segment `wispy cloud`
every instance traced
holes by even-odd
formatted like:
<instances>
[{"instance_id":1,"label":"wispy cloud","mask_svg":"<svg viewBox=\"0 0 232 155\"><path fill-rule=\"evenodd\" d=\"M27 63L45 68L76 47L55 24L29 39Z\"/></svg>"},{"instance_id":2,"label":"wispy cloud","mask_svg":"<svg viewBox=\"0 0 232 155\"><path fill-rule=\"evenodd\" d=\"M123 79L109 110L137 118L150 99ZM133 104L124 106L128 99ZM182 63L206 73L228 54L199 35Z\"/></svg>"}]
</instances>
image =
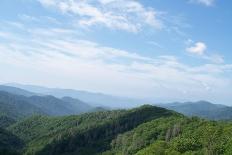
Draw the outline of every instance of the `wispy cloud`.
<instances>
[{"instance_id":1,"label":"wispy cloud","mask_svg":"<svg viewBox=\"0 0 232 155\"><path fill-rule=\"evenodd\" d=\"M232 84L232 64L228 64L224 61L223 57L211 51L210 45L206 42L189 40L187 45L183 45L183 40L190 38L188 34L185 30L190 27L184 15L175 16L165 12L160 12L144 5L138 1L128 0L38 0L42 6L47 8L52 17L46 16L35 16L24 14L18 15L17 21L0 21L0 71L5 74L0 76L0 81L9 82L16 82L32 84L34 83L54 87L63 87L104 92L116 95L170 99L169 101L178 100L187 100L204 99L212 101L228 101L232 100L231 90ZM132 35L126 32L125 36L130 36L124 40L120 40L120 42L137 42L144 39L141 43L141 47L150 45L150 48L139 49L133 48L117 43L117 39L121 39L125 31L132 32ZM146 49L154 49L154 47L159 50L168 51L169 54L158 55L157 53L149 53ZM112 36L111 41L105 41L104 35L107 35ZM182 55L178 49L183 49L185 48L187 55ZM201 61L196 60L197 64L191 65L188 61L194 61L198 57ZM198 3L208 6L213 5L198 1ZM138 38L133 39L134 33L138 33ZM126 49L120 49L117 45L128 48ZM124 31L115 33L110 30ZM101 26L103 29L94 29ZM83 27L90 31L85 31ZM90 34L93 30L95 34ZM171 43L168 41L175 40Z\"/></svg>"},{"instance_id":2,"label":"wispy cloud","mask_svg":"<svg viewBox=\"0 0 232 155\"><path fill-rule=\"evenodd\" d=\"M0 59L0 69L4 70L3 66L11 66L12 69L22 72L6 72L2 78L7 77L6 81L8 80L18 82L28 82L56 86L63 86L73 88L106 92L119 95L124 95L142 97L166 98L166 94L169 94L169 98L182 99L187 99L202 98L211 100L220 93L228 91L232 84L231 78L224 75L232 71L232 65L223 63L219 64L207 64L195 66L191 66L184 63L175 56L169 56L165 55L151 58L137 54L138 52L127 51L102 45L92 41L84 40L73 38L73 34L69 30L60 28L53 29L44 29L40 28L40 31L34 31L39 28L30 28L26 27L20 30L20 34L23 31L30 31L29 35L25 36L21 36L10 32L0 32L5 37L1 39L8 40L8 44L0 43L0 57L5 59ZM63 38L59 38L60 34ZM17 81L14 80L17 76Z\"/></svg>"},{"instance_id":3,"label":"wispy cloud","mask_svg":"<svg viewBox=\"0 0 232 155\"><path fill-rule=\"evenodd\" d=\"M99 0L95 1L87 0L83 1L65 0L38 0L42 5L49 8L50 7L55 8L64 13L72 15L76 17L76 23L79 25L84 27L101 25L111 29L124 30L130 32L136 32L140 31L143 27L147 27L147 26L151 27L155 29L162 29L162 22L163 21L159 20L158 13L153 8L149 8L144 6L137 1L131 0Z\"/></svg>"},{"instance_id":4,"label":"wispy cloud","mask_svg":"<svg viewBox=\"0 0 232 155\"><path fill-rule=\"evenodd\" d=\"M207 6L212 6L215 2L215 0L190 0L190 2L197 3Z\"/></svg>"}]
</instances>

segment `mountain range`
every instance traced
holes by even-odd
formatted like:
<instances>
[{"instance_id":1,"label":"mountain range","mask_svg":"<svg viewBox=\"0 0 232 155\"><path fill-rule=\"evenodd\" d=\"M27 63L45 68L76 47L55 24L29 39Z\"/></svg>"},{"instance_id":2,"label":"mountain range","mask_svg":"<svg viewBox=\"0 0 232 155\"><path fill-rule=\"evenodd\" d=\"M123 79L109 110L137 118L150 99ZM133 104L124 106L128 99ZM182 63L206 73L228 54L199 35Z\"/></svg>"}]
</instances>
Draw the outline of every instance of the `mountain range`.
<instances>
[{"instance_id":1,"label":"mountain range","mask_svg":"<svg viewBox=\"0 0 232 155\"><path fill-rule=\"evenodd\" d=\"M77 98L74 98L77 92L74 90L68 91L51 89L55 92L59 92L55 97L44 91L36 91L34 92L11 86L0 86L0 154L7 155L157 155L179 155L183 154L187 155L214 154L225 154L230 155L232 152L232 124L230 121L232 118L232 110L230 106L212 104L206 101L159 104L155 106L149 105L144 105L136 108L112 110L109 108L93 106L99 104L90 104ZM72 96L67 96L70 92L75 92ZM66 92L62 95L57 95L61 92ZM226 121L212 121L214 120L228 120ZM109 107L111 104L103 104Z\"/></svg>"},{"instance_id":2,"label":"mountain range","mask_svg":"<svg viewBox=\"0 0 232 155\"><path fill-rule=\"evenodd\" d=\"M124 97L115 96L101 93L95 93L86 91L70 89L53 88L49 88L40 86L30 85L24 85L16 83L9 83L4 86L8 86L16 88L35 93L38 95L51 95L58 98L66 97L66 96L79 99L95 107L98 106L104 107L119 108L130 108L135 107L139 105L147 103L147 100L130 98Z\"/></svg>"},{"instance_id":3,"label":"mountain range","mask_svg":"<svg viewBox=\"0 0 232 155\"><path fill-rule=\"evenodd\" d=\"M8 95L17 95L17 97L12 96L8 98L20 98L20 99L30 103L29 110L31 108L38 111L35 113L40 113L42 112L51 115L59 115L78 114L87 112L94 111L109 109L116 109L133 107L137 105L141 105L145 102L144 100L130 99L107 95L99 93L94 93L77 90L67 89L49 88L38 86L17 84L13 83L15 84L0 85L0 91L8 92ZM206 101L199 101L195 102L178 102L158 104L152 104L154 105L169 109L183 114L189 116L196 116L208 119L215 120L228 120L232 119L232 107L224 105L216 104L211 103ZM36 106L36 108L33 108L30 106ZM125 104L122 106L118 105ZM15 86L8 86L13 85ZM137 104L130 104L135 103ZM27 115L27 113L24 114Z\"/></svg>"},{"instance_id":4,"label":"mountain range","mask_svg":"<svg viewBox=\"0 0 232 155\"><path fill-rule=\"evenodd\" d=\"M178 102L172 103L162 104L158 104L158 106L166 108L183 114L189 116L196 116L212 120L231 120L232 118L232 107L224 105L217 104L213 104L209 102L205 101L199 101L197 102L186 102L182 103Z\"/></svg>"},{"instance_id":5,"label":"mountain range","mask_svg":"<svg viewBox=\"0 0 232 155\"><path fill-rule=\"evenodd\" d=\"M35 97L33 93L26 92L27 96L20 95L25 92L24 90L20 91L21 89L16 88L18 94L12 94L16 92L14 87L5 87L4 85L4 88L8 88L4 91L0 91L0 118L1 126L5 126L2 124L9 125L9 122L15 122L12 120L19 120L26 117L34 115L41 115L58 116L71 115L84 113L89 111L94 111L95 108L84 102L70 97L64 97L60 99L53 96L48 95L42 96L36 96ZM33 95L33 96L29 96L28 94L29 94ZM3 90L3 87L1 87L1 90Z\"/></svg>"}]
</instances>

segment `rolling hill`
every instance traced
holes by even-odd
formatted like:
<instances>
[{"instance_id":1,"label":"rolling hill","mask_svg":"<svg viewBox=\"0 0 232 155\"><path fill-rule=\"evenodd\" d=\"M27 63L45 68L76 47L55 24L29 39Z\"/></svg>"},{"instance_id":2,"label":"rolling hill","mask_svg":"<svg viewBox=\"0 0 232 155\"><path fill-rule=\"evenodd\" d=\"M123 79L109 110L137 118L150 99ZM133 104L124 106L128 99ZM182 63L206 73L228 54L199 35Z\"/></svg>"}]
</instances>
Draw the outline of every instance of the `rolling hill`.
<instances>
[{"instance_id":1,"label":"rolling hill","mask_svg":"<svg viewBox=\"0 0 232 155\"><path fill-rule=\"evenodd\" d=\"M166 110L162 108L155 107L149 106L144 106L139 108L126 111L127 110L108 111L85 114L78 116L54 117L38 116L30 118L22 122L17 123L9 128L9 132L10 131L21 138L26 143L28 147L26 150L25 154L86 154L90 154L94 155L105 151L110 148L110 143L118 134L126 132L145 122L162 117L167 117L173 115L175 115L174 112Z\"/></svg>"},{"instance_id":2,"label":"rolling hill","mask_svg":"<svg viewBox=\"0 0 232 155\"><path fill-rule=\"evenodd\" d=\"M22 96L22 95L27 97L26 101L34 105L38 108L43 108L43 112L52 115L58 115L81 114L86 112L99 111L109 109L113 109L117 107L124 108L132 107L136 105L144 103L146 101L139 100L116 97L103 94L67 89L49 88L37 86L28 85L12 84L7 84L12 86L7 86L1 85L0 89L12 94L13 93ZM163 104L155 104L158 106L173 110L188 116L197 116L208 119L215 120L232 120L232 107L223 105L215 104L205 101L199 101L197 102L186 102L182 103L178 102ZM130 104L134 102L136 104ZM17 88L17 86L21 88ZM51 96L54 95L55 97Z\"/></svg>"},{"instance_id":3,"label":"rolling hill","mask_svg":"<svg viewBox=\"0 0 232 155\"><path fill-rule=\"evenodd\" d=\"M8 92L9 93L18 95L27 96L27 97L31 96L38 95L38 94L32 92L19 88L11 86L1 85L0 86L0 91Z\"/></svg>"},{"instance_id":4,"label":"rolling hill","mask_svg":"<svg viewBox=\"0 0 232 155\"><path fill-rule=\"evenodd\" d=\"M176 102L176 103L163 104L159 104L159 106L172 110L173 110L188 116L196 116L208 119L215 120L232 120L232 107L227 106L223 105L213 104L209 102L205 101L199 101L197 102L188 102L180 103Z\"/></svg>"},{"instance_id":5,"label":"rolling hill","mask_svg":"<svg viewBox=\"0 0 232 155\"><path fill-rule=\"evenodd\" d=\"M195 117L189 118L181 114L163 108L147 105L137 108L126 110L119 110L95 112L79 115L51 117L52 116L33 116L16 123L3 130L3 144L0 139L1 148L7 150L4 155L12 152L27 155L78 155L153 155L188 155L213 154L217 155L222 154L230 155L232 152L232 123L226 122L209 121Z\"/></svg>"},{"instance_id":6,"label":"rolling hill","mask_svg":"<svg viewBox=\"0 0 232 155\"><path fill-rule=\"evenodd\" d=\"M87 104L79 100L71 98L67 98L59 99L52 96L32 96L28 97L20 95L13 94L6 92L0 91L0 121L4 122L5 119L11 119L16 120L24 118L36 114L45 115L58 116L76 114L80 114L86 112L91 111L93 108Z\"/></svg>"},{"instance_id":7,"label":"rolling hill","mask_svg":"<svg viewBox=\"0 0 232 155\"><path fill-rule=\"evenodd\" d=\"M84 102L78 99L76 99L69 97L63 97L62 100L63 101L70 104L71 105L76 109L76 113L79 114L91 111L92 111L96 108L94 108L87 103Z\"/></svg>"},{"instance_id":8,"label":"rolling hill","mask_svg":"<svg viewBox=\"0 0 232 155\"><path fill-rule=\"evenodd\" d=\"M34 95L34 93L29 93L25 96L20 94L27 92L22 89L9 89L4 89L10 92L0 91L0 154L9 155L49 155L53 154L60 155L148 155L167 155L171 154L176 155L187 154L191 155L200 154L232 154L232 123L228 122L220 122L201 119L193 116L198 116L209 119L216 120L220 119L225 120L229 120L232 118L231 107L220 105L216 105L205 101L180 103L160 104L159 107L147 105L132 109L126 110L116 110L110 111L100 107L94 107L78 99L67 97L58 98L50 95ZM13 92L18 94L12 94Z\"/></svg>"},{"instance_id":9,"label":"rolling hill","mask_svg":"<svg viewBox=\"0 0 232 155\"><path fill-rule=\"evenodd\" d=\"M78 99L85 102L94 107L98 106L102 107L117 108L129 108L136 107L145 103L147 103L147 101L146 100L138 99L133 99L131 98L114 96L100 93L95 93L86 91L70 89L50 88L40 86L30 85L25 85L14 83L8 83L7 86L11 86L19 88L32 92L39 94L50 95L54 96L58 98L66 97L66 96Z\"/></svg>"},{"instance_id":10,"label":"rolling hill","mask_svg":"<svg viewBox=\"0 0 232 155\"><path fill-rule=\"evenodd\" d=\"M11 94L6 92L0 91L0 112L1 116L6 116L13 119L20 119L24 117L30 116L34 114L45 114L43 111L43 110L32 104L27 100L28 98L24 96L22 96Z\"/></svg>"}]
</instances>

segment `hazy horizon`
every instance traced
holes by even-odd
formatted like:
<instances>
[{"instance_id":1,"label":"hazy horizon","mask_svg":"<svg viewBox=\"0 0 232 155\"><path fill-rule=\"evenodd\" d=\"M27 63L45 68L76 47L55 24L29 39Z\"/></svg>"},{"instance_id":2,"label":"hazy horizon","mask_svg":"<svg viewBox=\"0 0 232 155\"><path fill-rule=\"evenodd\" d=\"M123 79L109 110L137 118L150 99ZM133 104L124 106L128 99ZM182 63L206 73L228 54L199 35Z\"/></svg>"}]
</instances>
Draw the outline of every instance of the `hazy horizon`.
<instances>
[{"instance_id":1,"label":"hazy horizon","mask_svg":"<svg viewBox=\"0 0 232 155\"><path fill-rule=\"evenodd\" d=\"M132 100L130 101L134 100L135 104L131 103L132 105L130 106L134 107L139 106L146 104L155 105L165 104L182 103L189 103L204 102L208 102L213 104L217 104L231 106L230 104L218 103L208 100L203 100L205 99L199 100L192 100L174 99L169 99L171 98L164 100L166 99L152 98L141 98L135 97L121 96L107 93L101 92L97 92L87 90L83 90L72 88L53 87L49 87L40 85L32 84L13 83L0 83L0 86L8 86L18 88L34 93L38 93L40 91L33 91L33 87L35 89L39 88L43 89L44 88L46 89L66 91L75 91L80 92L93 94L98 95L105 95L108 97L112 97L115 99L121 99L125 101L125 99ZM49 95L45 93L43 94L40 95ZM74 97L74 98L79 99L78 97ZM66 97L70 97L68 94ZM129 103L128 106L130 107ZM117 107L120 108L120 106Z\"/></svg>"}]
</instances>

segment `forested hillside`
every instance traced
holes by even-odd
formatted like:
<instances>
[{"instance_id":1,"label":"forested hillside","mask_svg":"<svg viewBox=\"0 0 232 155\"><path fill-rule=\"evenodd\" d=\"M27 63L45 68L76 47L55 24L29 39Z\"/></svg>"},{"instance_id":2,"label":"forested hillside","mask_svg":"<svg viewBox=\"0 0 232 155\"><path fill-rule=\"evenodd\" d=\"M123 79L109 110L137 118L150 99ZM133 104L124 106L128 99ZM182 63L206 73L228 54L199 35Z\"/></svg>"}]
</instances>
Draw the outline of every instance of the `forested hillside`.
<instances>
[{"instance_id":1,"label":"forested hillside","mask_svg":"<svg viewBox=\"0 0 232 155\"><path fill-rule=\"evenodd\" d=\"M207 154L213 155L228 154L232 154L232 124L228 122L220 122L203 120L196 117L190 118L169 110L153 106L146 105L141 107L129 110L120 110L96 112L77 115L57 117L45 116L34 116L13 124L6 128L7 132L14 137L18 145L12 145L12 152L17 151L22 154L27 155L49 155L53 154L58 155L133 155L167 155L171 154L175 155L182 154L194 155ZM10 139L6 144L11 143Z\"/></svg>"},{"instance_id":2,"label":"forested hillside","mask_svg":"<svg viewBox=\"0 0 232 155\"><path fill-rule=\"evenodd\" d=\"M22 139L29 146L26 150L26 154L31 154L35 153L40 154L87 154L85 155L93 154L97 154L105 151L110 149L110 143L118 134L126 132L143 123L157 118L170 116L174 114L173 112L160 108L148 106L143 106L143 107L126 111L127 110L109 111L85 114L80 116L54 117L56 118L40 116L30 118L22 122L16 124L10 127L9 130L16 135Z\"/></svg>"},{"instance_id":3,"label":"forested hillside","mask_svg":"<svg viewBox=\"0 0 232 155\"><path fill-rule=\"evenodd\" d=\"M68 97L64 97L60 99L52 96L30 96L29 93L21 89L7 88L10 92L16 92L20 94L26 94L29 96L18 95L3 91L0 91L0 154L9 155L19 154L28 155L98 155L165 155L174 154L172 155L184 154L208 154L210 155L231 154L232 148L232 124L228 122L207 121L196 117L190 118L176 112L155 106L145 105L138 108L127 110L117 110L109 111L101 107L94 108L81 100ZM201 101L196 103L177 103L161 105L168 108L185 114L191 116L197 115L203 117L213 119L212 115L219 119L223 119L226 114L230 120L230 108L222 105L216 105L206 102Z\"/></svg>"},{"instance_id":4,"label":"forested hillside","mask_svg":"<svg viewBox=\"0 0 232 155\"><path fill-rule=\"evenodd\" d=\"M0 91L0 114L1 116L5 116L16 120L24 117L33 115L34 114L45 114L45 112L43 112L43 110L36 106L30 103L28 99L27 101L27 97L18 95L11 94L6 92ZM2 118L5 119L4 117L0 117L2 120Z\"/></svg>"},{"instance_id":5,"label":"forested hillside","mask_svg":"<svg viewBox=\"0 0 232 155\"><path fill-rule=\"evenodd\" d=\"M94 108L83 102L77 99L75 99L68 97L61 99L56 98L52 96L29 96L29 97L21 95L13 94L8 92L0 91L0 122L7 123L12 122L9 120L18 120L29 116L36 115L42 115L59 116L84 113L92 110ZM2 123L0 126L3 126ZM5 120L8 119L8 121Z\"/></svg>"},{"instance_id":6,"label":"forested hillside","mask_svg":"<svg viewBox=\"0 0 232 155\"><path fill-rule=\"evenodd\" d=\"M24 146L24 145L23 141L16 136L11 133L8 131L4 129L0 128L0 154L3 155L16 155L21 153L17 152L22 149Z\"/></svg>"},{"instance_id":7,"label":"forested hillside","mask_svg":"<svg viewBox=\"0 0 232 155\"><path fill-rule=\"evenodd\" d=\"M111 143L112 149L104 154L108 154L139 155L161 155L170 154L177 155L181 154L192 155L210 155L231 154L232 148L232 132L232 124L228 124L220 122L207 121L196 118L189 118L172 116L172 117L157 119L143 124L139 126L133 130L120 135Z\"/></svg>"}]
</instances>

